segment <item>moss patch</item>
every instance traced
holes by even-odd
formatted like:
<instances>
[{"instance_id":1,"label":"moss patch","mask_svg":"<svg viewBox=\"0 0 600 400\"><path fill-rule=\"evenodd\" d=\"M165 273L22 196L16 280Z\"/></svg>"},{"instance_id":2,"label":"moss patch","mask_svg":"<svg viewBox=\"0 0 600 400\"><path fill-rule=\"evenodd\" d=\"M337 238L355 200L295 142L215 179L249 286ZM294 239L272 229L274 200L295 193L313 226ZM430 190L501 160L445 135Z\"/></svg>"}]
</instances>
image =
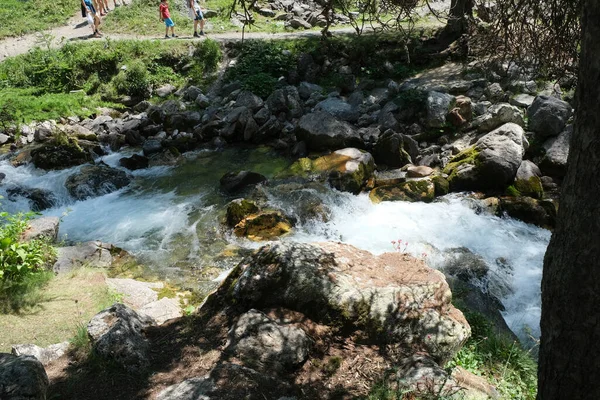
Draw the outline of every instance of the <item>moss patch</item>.
<instances>
[{"instance_id":1,"label":"moss patch","mask_svg":"<svg viewBox=\"0 0 600 400\"><path fill-rule=\"evenodd\" d=\"M258 241L274 239L286 234L292 230L292 224L285 216L278 212L274 211L265 211L247 217L243 220L235 227L234 231L236 235L246 237L251 240Z\"/></svg>"},{"instance_id":2,"label":"moss patch","mask_svg":"<svg viewBox=\"0 0 600 400\"><path fill-rule=\"evenodd\" d=\"M435 196L435 184L430 180L413 180L393 185L381 186L374 189L370 192L369 196L372 202L377 203L384 201L405 201L416 202L420 201L425 202L431 202Z\"/></svg>"},{"instance_id":3,"label":"moss patch","mask_svg":"<svg viewBox=\"0 0 600 400\"><path fill-rule=\"evenodd\" d=\"M462 151L452 158L448 164L443 171L445 174L449 175L448 180L451 184L458 174L458 168L463 165L468 164L477 166L479 164L478 160L479 152L473 146Z\"/></svg>"},{"instance_id":4,"label":"moss patch","mask_svg":"<svg viewBox=\"0 0 600 400\"><path fill-rule=\"evenodd\" d=\"M514 186L521 194L533 197L539 199L543 197L543 187L540 178L536 176L533 176L528 179L516 179Z\"/></svg>"}]
</instances>

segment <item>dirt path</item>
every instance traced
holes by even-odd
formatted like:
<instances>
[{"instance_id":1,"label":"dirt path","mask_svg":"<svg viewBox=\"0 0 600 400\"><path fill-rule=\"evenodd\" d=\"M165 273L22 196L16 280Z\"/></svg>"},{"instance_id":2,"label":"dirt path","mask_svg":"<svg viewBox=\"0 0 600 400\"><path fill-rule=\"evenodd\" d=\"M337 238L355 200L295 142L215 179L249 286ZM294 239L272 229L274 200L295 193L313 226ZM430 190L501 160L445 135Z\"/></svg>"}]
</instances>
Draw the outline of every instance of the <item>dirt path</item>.
<instances>
[{"instance_id":1,"label":"dirt path","mask_svg":"<svg viewBox=\"0 0 600 400\"><path fill-rule=\"evenodd\" d=\"M0 40L0 62L7 58L25 53L36 46L44 48L51 47L59 47L66 42L71 41L86 40L123 39L162 39L161 35L148 36L127 34L105 33L103 38L98 39L90 38L91 29L79 12L71 17L66 25L57 27L41 32L26 35L19 37L11 37ZM315 36L322 34L318 31L301 31L299 32L270 33L260 32L245 32L245 38L252 39L262 39L275 38L282 39ZM242 36L241 32L229 32L213 34L209 33L204 37L219 41L241 40ZM331 32L344 33L352 33L354 29L348 28L333 30ZM191 36L181 36L179 39L203 40L205 39L195 39Z\"/></svg>"}]
</instances>

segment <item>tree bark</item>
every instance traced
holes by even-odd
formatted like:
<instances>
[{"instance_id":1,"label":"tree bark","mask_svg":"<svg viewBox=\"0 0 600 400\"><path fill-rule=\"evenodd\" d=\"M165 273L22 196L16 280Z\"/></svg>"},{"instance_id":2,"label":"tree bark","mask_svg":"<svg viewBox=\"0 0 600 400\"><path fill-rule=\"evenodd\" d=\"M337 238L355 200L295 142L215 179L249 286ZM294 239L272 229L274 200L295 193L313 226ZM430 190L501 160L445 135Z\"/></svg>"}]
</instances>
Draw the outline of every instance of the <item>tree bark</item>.
<instances>
[{"instance_id":1,"label":"tree bark","mask_svg":"<svg viewBox=\"0 0 600 400\"><path fill-rule=\"evenodd\" d=\"M447 24L447 29L459 35L468 32L468 27L469 21L473 15L473 0L451 0L451 2L449 14L449 18Z\"/></svg>"},{"instance_id":2,"label":"tree bark","mask_svg":"<svg viewBox=\"0 0 600 400\"><path fill-rule=\"evenodd\" d=\"M568 169L563 185L556 229L552 237L545 257L542 284L541 342L538 377L538 400L572 400L600 399L600 109L600 21L600 0L585 0L582 10L582 42L578 85L576 96L576 114L568 161Z\"/></svg>"}]
</instances>

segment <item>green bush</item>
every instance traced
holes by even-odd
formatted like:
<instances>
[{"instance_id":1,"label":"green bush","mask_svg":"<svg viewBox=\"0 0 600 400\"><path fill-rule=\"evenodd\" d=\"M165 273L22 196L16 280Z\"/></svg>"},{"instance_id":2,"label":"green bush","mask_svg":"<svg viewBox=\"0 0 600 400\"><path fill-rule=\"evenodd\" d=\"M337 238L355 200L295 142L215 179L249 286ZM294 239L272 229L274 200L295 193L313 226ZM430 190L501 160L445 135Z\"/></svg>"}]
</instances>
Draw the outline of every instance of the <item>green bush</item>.
<instances>
[{"instance_id":1,"label":"green bush","mask_svg":"<svg viewBox=\"0 0 600 400\"><path fill-rule=\"evenodd\" d=\"M146 98L149 94L150 79L149 74L144 64L139 61L133 61L127 65L123 67L126 68L113 78L112 83L119 94L128 95L134 97L139 97Z\"/></svg>"}]
</instances>

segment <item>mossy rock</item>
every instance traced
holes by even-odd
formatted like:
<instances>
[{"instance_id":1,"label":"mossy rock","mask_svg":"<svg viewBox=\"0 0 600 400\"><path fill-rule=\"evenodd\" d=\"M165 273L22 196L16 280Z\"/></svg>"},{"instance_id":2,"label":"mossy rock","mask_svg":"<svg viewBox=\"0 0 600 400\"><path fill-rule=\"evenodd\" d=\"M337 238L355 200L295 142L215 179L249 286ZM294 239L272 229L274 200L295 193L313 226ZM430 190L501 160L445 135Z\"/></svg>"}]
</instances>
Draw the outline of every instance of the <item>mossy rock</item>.
<instances>
[{"instance_id":1,"label":"mossy rock","mask_svg":"<svg viewBox=\"0 0 600 400\"><path fill-rule=\"evenodd\" d=\"M479 153L473 146L462 151L452 158L443 171L443 173L448 175L449 189L454 190L469 189L478 180L478 171L479 163L478 159Z\"/></svg>"},{"instance_id":2,"label":"mossy rock","mask_svg":"<svg viewBox=\"0 0 600 400\"><path fill-rule=\"evenodd\" d=\"M450 186L449 181L441 176L433 176L431 179L434 184L435 190L435 196L441 196L445 195L449 193Z\"/></svg>"},{"instance_id":3,"label":"mossy rock","mask_svg":"<svg viewBox=\"0 0 600 400\"><path fill-rule=\"evenodd\" d=\"M49 170L63 169L87 163L92 161L91 155L79 146L76 139L70 139L64 143L52 142L45 144L31 152L32 161L37 168Z\"/></svg>"},{"instance_id":4,"label":"mossy rock","mask_svg":"<svg viewBox=\"0 0 600 400\"><path fill-rule=\"evenodd\" d=\"M259 211L259 207L252 201L244 199L236 199L229 203L227 207L226 222L229 227L234 227L241 221L246 217Z\"/></svg>"},{"instance_id":5,"label":"mossy rock","mask_svg":"<svg viewBox=\"0 0 600 400\"><path fill-rule=\"evenodd\" d=\"M532 176L527 179L516 179L514 185L515 189L523 195L532 197L533 198L541 199L544 193L542 184L541 179L537 176Z\"/></svg>"},{"instance_id":6,"label":"mossy rock","mask_svg":"<svg viewBox=\"0 0 600 400\"><path fill-rule=\"evenodd\" d=\"M423 180L412 180L394 185L381 186L374 189L370 192L369 196L372 202L377 203L384 201L389 201L430 202L435 198L435 185L433 181L428 179Z\"/></svg>"},{"instance_id":7,"label":"mossy rock","mask_svg":"<svg viewBox=\"0 0 600 400\"><path fill-rule=\"evenodd\" d=\"M550 200L540 200L524 196L518 197L501 197L500 200L499 214L505 213L511 217L529 223L537 225L541 227L551 229L555 226L557 213L557 208L555 203Z\"/></svg>"},{"instance_id":8,"label":"mossy rock","mask_svg":"<svg viewBox=\"0 0 600 400\"><path fill-rule=\"evenodd\" d=\"M235 226L234 231L237 236L246 237L251 240L255 241L270 240L278 238L292 231L292 222L278 211L263 211L249 216L248 216L241 221Z\"/></svg>"}]
</instances>

